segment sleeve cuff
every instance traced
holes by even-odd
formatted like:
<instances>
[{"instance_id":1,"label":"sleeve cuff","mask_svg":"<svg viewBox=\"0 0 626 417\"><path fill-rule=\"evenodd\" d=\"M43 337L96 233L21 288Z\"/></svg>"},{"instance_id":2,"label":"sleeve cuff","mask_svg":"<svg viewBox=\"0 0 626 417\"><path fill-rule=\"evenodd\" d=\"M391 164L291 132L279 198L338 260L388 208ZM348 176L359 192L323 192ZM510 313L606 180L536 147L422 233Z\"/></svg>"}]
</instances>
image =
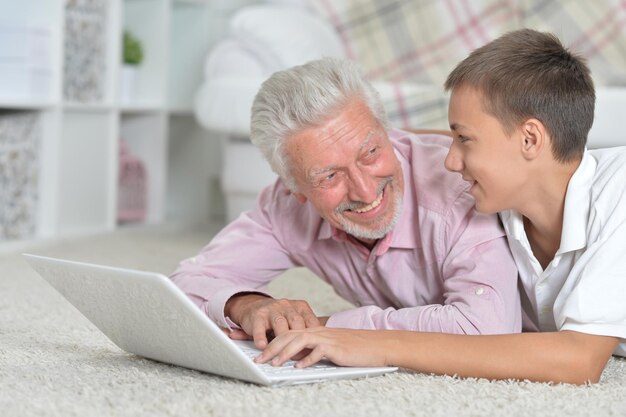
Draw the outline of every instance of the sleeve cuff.
<instances>
[{"instance_id":1,"label":"sleeve cuff","mask_svg":"<svg viewBox=\"0 0 626 417\"><path fill-rule=\"evenodd\" d=\"M380 309L373 306L365 306L333 314L329 318L325 327L360 329L376 329L375 325L370 316L376 311Z\"/></svg>"},{"instance_id":2,"label":"sleeve cuff","mask_svg":"<svg viewBox=\"0 0 626 417\"><path fill-rule=\"evenodd\" d=\"M619 338L623 341L622 342L626 341L626 326L618 324L577 323L565 322L559 330L568 330L583 333L601 336L607 336Z\"/></svg>"},{"instance_id":3,"label":"sleeve cuff","mask_svg":"<svg viewBox=\"0 0 626 417\"><path fill-rule=\"evenodd\" d=\"M241 328L223 314L226 302L235 295L241 293L255 293L272 298L268 293L253 288L236 286L222 289L215 293L210 303L207 303L206 312L209 317L220 327L227 328L232 330Z\"/></svg>"}]
</instances>

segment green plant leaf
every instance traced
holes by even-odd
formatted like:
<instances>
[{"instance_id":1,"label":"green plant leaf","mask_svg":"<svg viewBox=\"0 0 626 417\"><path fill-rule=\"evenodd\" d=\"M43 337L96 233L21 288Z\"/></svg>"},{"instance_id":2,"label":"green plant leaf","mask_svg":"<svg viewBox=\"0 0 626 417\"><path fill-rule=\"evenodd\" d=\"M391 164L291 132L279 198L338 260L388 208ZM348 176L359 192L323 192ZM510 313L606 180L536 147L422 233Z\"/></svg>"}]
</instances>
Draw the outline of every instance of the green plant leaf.
<instances>
[{"instance_id":1,"label":"green plant leaf","mask_svg":"<svg viewBox=\"0 0 626 417\"><path fill-rule=\"evenodd\" d=\"M144 57L142 45L138 38L132 35L129 31L125 31L123 37L123 63L131 65L138 65L142 62Z\"/></svg>"}]
</instances>

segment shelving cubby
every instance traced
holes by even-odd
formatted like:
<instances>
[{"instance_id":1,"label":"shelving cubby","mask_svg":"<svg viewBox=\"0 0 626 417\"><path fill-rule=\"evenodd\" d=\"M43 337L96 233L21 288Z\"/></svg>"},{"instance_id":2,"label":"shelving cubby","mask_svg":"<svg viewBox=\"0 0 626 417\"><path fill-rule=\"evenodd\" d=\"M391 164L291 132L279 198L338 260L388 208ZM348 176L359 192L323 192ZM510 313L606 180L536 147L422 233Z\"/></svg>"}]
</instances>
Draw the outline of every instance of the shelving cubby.
<instances>
[{"instance_id":1,"label":"shelving cubby","mask_svg":"<svg viewBox=\"0 0 626 417\"><path fill-rule=\"evenodd\" d=\"M167 220L205 220L209 218L211 177L217 176L219 141L208 140L209 133L200 128L193 117L193 95L202 78L203 62L210 47L224 29L227 14L220 8L215 12L212 0L0 0L0 155L0 177L5 183L23 181L18 185L31 193L27 211L15 212L17 194L9 194L5 185L0 192L0 241L48 238L114 230L118 226L118 212L120 140L124 140L129 151L144 163L146 175L147 201L145 223L158 223ZM130 100L123 100L120 91L122 67L122 37L125 30L131 31L142 43L145 59L138 68L134 93ZM32 121L33 137L16 132L23 120ZM12 157L19 157L31 166L20 170L7 155L12 145ZM207 181L196 185L203 193L188 193L181 188L193 181ZM14 227L20 214L25 227ZM10 141L22 139L21 148Z\"/></svg>"}]
</instances>

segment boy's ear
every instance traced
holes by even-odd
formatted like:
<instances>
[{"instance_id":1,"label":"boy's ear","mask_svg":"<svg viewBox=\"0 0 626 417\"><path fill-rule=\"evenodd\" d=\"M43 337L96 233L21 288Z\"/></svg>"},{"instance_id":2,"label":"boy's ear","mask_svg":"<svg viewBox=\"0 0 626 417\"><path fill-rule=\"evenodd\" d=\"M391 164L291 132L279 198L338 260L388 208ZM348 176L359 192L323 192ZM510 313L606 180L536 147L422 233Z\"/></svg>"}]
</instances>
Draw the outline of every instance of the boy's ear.
<instances>
[{"instance_id":1,"label":"boy's ear","mask_svg":"<svg viewBox=\"0 0 626 417\"><path fill-rule=\"evenodd\" d=\"M549 140L545 128L542 122L536 119L528 119L521 125L521 133L523 137L522 142L522 154L526 160L531 160L535 159L547 148Z\"/></svg>"}]
</instances>

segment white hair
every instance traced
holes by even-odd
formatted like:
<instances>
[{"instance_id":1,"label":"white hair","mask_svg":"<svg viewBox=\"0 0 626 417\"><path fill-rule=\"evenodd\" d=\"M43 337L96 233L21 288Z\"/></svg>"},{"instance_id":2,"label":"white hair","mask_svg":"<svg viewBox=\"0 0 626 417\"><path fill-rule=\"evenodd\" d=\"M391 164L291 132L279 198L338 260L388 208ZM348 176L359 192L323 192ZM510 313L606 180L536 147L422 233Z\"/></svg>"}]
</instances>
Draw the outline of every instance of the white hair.
<instances>
[{"instance_id":1,"label":"white hair","mask_svg":"<svg viewBox=\"0 0 626 417\"><path fill-rule=\"evenodd\" d=\"M356 98L362 99L372 114L386 130L389 124L386 113L379 94L368 81L357 64L351 61L337 58L324 58L274 73L262 85L253 102L251 121L251 140L260 150L273 169L283 180L286 186L293 191L297 191L295 181L290 171L288 155L284 152L284 143L286 139L307 128L321 126L351 101Z\"/></svg>"}]
</instances>

